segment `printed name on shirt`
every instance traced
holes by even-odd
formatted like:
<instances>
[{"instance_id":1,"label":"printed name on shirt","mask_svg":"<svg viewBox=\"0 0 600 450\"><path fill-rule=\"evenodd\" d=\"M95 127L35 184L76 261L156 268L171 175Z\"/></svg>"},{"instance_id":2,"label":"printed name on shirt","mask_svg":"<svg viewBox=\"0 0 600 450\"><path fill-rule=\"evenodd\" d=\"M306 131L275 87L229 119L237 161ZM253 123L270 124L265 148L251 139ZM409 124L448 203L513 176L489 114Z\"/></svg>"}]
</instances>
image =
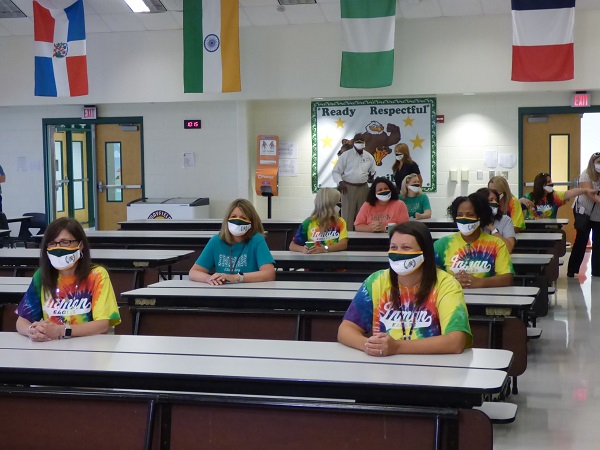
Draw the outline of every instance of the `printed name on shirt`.
<instances>
[{"instance_id":1,"label":"printed name on shirt","mask_svg":"<svg viewBox=\"0 0 600 450\"><path fill-rule=\"evenodd\" d=\"M314 242L318 242L330 240L335 240L340 238L340 232L334 229L330 229L323 233L323 232L318 231L317 227L310 229L310 239Z\"/></svg>"},{"instance_id":2,"label":"printed name on shirt","mask_svg":"<svg viewBox=\"0 0 600 450\"><path fill-rule=\"evenodd\" d=\"M465 271L467 273L488 273L492 271L492 266L490 262L483 260L461 260L461 255L456 255L451 258L451 264L450 269L453 273L457 273L461 271Z\"/></svg>"},{"instance_id":3,"label":"printed name on shirt","mask_svg":"<svg viewBox=\"0 0 600 450\"><path fill-rule=\"evenodd\" d=\"M247 254L241 255L238 262L238 257L235 256L231 258L231 263L230 260L230 256L221 254L219 257L218 266L225 267L236 267L236 270L242 267L246 267L248 265L247 260Z\"/></svg>"},{"instance_id":4,"label":"printed name on shirt","mask_svg":"<svg viewBox=\"0 0 600 450\"><path fill-rule=\"evenodd\" d=\"M380 322L384 325L386 330L397 329L401 328L401 318L405 325L410 327L413 322L413 317L416 313L416 319L413 329L424 328L430 327L432 323L432 315L430 311L426 310L420 310L415 312L411 311L405 311L391 310L392 303L388 303L385 307L387 311L380 315Z\"/></svg>"},{"instance_id":5,"label":"printed name on shirt","mask_svg":"<svg viewBox=\"0 0 600 450\"><path fill-rule=\"evenodd\" d=\"M92 304L90 297L85 297L83 298L50 299L44 306L44 310L49 317L56 316L63 316L80 315L90 313Z\"/></svg>"}]
</instances>

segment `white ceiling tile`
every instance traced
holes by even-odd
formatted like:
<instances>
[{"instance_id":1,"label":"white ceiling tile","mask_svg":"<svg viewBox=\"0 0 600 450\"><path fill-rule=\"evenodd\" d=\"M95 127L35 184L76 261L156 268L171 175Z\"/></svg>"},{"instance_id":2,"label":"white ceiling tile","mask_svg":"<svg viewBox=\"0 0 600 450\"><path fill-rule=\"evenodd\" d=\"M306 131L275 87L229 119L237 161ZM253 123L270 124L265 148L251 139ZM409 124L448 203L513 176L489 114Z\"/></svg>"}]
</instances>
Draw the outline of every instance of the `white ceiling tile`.
<instances>
[{"instance_id":1,"label":"white ceiling tile","mask_svg":"<svg viewBox=\"0 0 600 450\"><path fill-rule=\"evenodd\" d=\"M14 35L25 36L29 35L33 36L33 19L26 17L24 18L14 18L0 19L0 25L9 32L10 35Z\"/></svg>"},{"instance_id":2,"label":"white ceiling tile","mask_svg":"<svg viewBox=\"0 0 600 450\"><path fill-rule=\"evenodd\" d=\"M275 7L279 6L278 0L240 0L239 4L243 7L265 6L275 6Z\"/></svg>"},{"instance_id":3,"label":"white ceiling tile","mask_svg":"<svg viewBox=\"0 0 600 450\"><path fill-rule=\"evenodd\" d=\"M142 23L147 30L151 30L155 31L160 30L166 30L179 29L181 28L172 15L167 12L161 13L154 13L138 14L137 16L138 20Z\"/></svg>"},{"instance_id":4,"label":"white ceiling tile","mask_svg":"<svg viewBox=\"0 0 600 450\"><path fill-rule=\"evenodd\" d=\"M11 36L11 34L7 29L2 26L2 23L0 23L0 37L7 36Z\"/></svg>"},{"instance_id":5,"label":"white ceiling tile","mask_svg":"<svg viewBox=\"0 0 600 450\"><path fill-rule=\"evenodd\" d=\"M169 14L171 14L176 22L179 24L179 28L183 28L183 13L179 11L169 11Z\"/></svg>"},{"instance_id":6,"label":"white ceiling tile","mask_svg":"<svg viewBox=\"0 0 600 450\"><path fill-rule=\"evenodd\" d=\"M444 16L452 17L461 16L471 16L482 15L483 12L480 0L439 0L442 10Z\"/></svg>"},{"instance_id":7,"label":"white ceiling tile","mask_svg":"<svg viewBox=\"0 0 600 450\"><path fill-rule=\"evenodd\" d=\"M307 4L305 5L294 5L286 6L284 14L291 24L323 23L327 21L321 10L317 4L313 4L311 5Z\"/></svg>"},{"instance_id":8,"label":"white ceiling tile","mask_svg":"<svg viewBox=\"0 0 600 450\"><path fill-rule=\"evenodd\" d=\"M276 6L258 6L256 7L244 7L245 11L252 25L259 26L287 25L289 22L286 17L282 12L277 11Z\"/></svg>"},{"instance_id":9,"label":"white ceiling tile","mask_svg":"<svg viewBox=\"0 0 600 450\"><path fill-rule=\"evenodd\" d=\"M495 0L481 0L482 4L483 14L486 15L511 15L511 6L510 2L506 1L507 2Z\"/></svg>"},{"instance_id":10,"label":"white ceiling tile","mask_svg":"<svg viewBox=\"0 0 600 450\"><path fill-rule=\"evenodd\" d=\"M179 11L179 12L183 11L183 0L161 0L161 2L165 7L168 11Z\"/></svg>"},{"instance_id":11,"label":"white ceiling tile","mask_svg":"<svg viewBox=\"0 0 600 450\"><path fill-rule=\"evenodd\" d=\"M30 0L11 0L21 11L29 17L33 17L33 2Z\"/></svg>"},{"instance_id":12,"label":"white ceiling tile","mask_svg":"<svg viewBox=\"0 0 600 450\"><path fill-rule=\"evenodd\" d=\"M407 3L403 1L399 3L399 5L402 17L409 19L414 19L438 17L442 17L442 10L437 0L423 0L418 3Z\"/></svg>"},{"instance_id":13,"label":"white ceiling tile","mask_svg":"<svg viewBox=\"0 0 600 450\"><path fill-rule=\"evenodd\" d=\"M142 23L136 18L135 14L104 14L99 16L104 20L104 22L108 25L112 31L119 32L140 31L144 31L145 29Z\"/></svg>"},{"instance_id":14,"label":"white ceiling tile","mask_svg":"<svg viewBox=\"0 0 600 450\"><path fill-rule=\"evenodd\" d=\"M335 3L328 3L326 4L320 3L319 6L322 12L325 17L327 22L334 23L341 21L341 12L340 5L339 1Z\"/></svg>"},{"instance_id":15,"label":"white ceiling tile","mask_svg":"<svg viewBox=\"0 0 600 450\"><path fill-rule=\"evenodd\" d=\"M104 33L112 31L100 16L96 15L89 15L85 17L86 27L86 33Z\"/></svg>"},{"instance_id":16,"label":"white ceiling tile","mask_svg":"<svg viewBox=\"0 0 600 450\"><path fill-rule=\"evenodd\" d=\"M86 8L88 5L92 6L96 13L100 15L125 14L133 14L132 10L128 7L124 0L85 0L85 4Z\"/></svg>"},{"instance_id":17,"label":"white ceiling tile","mask_svg":"<svg viewBox=\"0 0 600 450\"><path fill-rule=\"evenodd\" d=\"M240 27L249 27L252 25L246 13L245 12L244 8L240 8L239 13L239 21Z\"/></svg>"}]
</instances>

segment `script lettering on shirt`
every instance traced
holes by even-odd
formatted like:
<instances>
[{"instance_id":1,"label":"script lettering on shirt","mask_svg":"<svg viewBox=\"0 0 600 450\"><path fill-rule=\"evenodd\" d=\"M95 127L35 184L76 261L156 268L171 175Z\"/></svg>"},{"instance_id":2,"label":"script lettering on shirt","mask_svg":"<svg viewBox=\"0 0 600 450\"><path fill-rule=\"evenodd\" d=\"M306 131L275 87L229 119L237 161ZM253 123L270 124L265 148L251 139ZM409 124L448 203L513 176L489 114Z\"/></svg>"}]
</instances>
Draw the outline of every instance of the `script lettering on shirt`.
<instances>
[{"instance_id":1,"label":"script lettering on shirt","mask_svg":"<svg viewBox=\"0 0 600 450\"><path fill-rule=\"evenodd\" d=\"M377 213L371 215L371 221L374 222L385 222L391 219L391 214L387 213Z\"/></svg>"},{"instance_id":2,"label":"script lettering on shirt","mask_svg":"<svg viewBox=\"0 0 600 450\"><path fill-rule=\"evenodd\" d=\"M248 255L244 254L239 257L235 257L230 258L228 255L220 254L219 259L217 266L229 268L235 266L236 270L248 266L247 261Z\"/></svg>"},{"instance_id":3,"label":"script lettering on shirt","mask_svg":"<svg viewBox=\"0 0 600 450\"><path fill-rule=\"evenodd\" d=\"M339 240L340 232L334 229L330 229L325 232L320 232L316 226L309 231L310 239L314 242L322 242L330 240Z\"/></svg>"},{"instance_id":4,"label":"script lettering on shirt","mask_svg":"<svg viewBox=\"0 0 600 450\"><path fill-rule=\"evenodd\" d=\"M44 310L49 317L56 316L63 316L82 315L90 313L92 308L92 303L90 297L84 297L80 298L50 299L44 306Z\"/></svg>"},{"instance_id":5,"label":"script lettering on shirt","mask_svg":"<svg viewBox=\"0 0 600 450\"><path fill-rule=\"evenodd\" d=\"M456 255L451 258L451 263L450 270L454 273L458 273L464 271L469 274L478 273L488 273L492 271L492 266L490 262L483 260L465 260L461 259L460 255Z\"/></svg>"},{"instance_id":6,"label":"script lettering on shirt","mask_svg":"<svg viewBox=\"0 0 600 450\"><path fill-rule=\"evenodd\" d=\"M553 210L553 206L548 204L541 204L535 206L535 209L538 215L542 216L546 216L551 214Z\"/></svg>"},{"instance_id":7,"label":"script lettering on shirt","mask_svg":"<svg viewBox=\"0 0 600 450\"><path fill-rule=\"evenodd\" d=\"M402 311L391 309L391 302L389 308L386 304L386 311L380 315L380 322L384 325L386 330L397 329L401 329L403 320L406 329L412 327L414 329L423 328L427 328L431 326L433 318L431 312L427 310L409 311ZM412 326L414 314L416 314L414 326Z\"/></svg>"}]
</instances>

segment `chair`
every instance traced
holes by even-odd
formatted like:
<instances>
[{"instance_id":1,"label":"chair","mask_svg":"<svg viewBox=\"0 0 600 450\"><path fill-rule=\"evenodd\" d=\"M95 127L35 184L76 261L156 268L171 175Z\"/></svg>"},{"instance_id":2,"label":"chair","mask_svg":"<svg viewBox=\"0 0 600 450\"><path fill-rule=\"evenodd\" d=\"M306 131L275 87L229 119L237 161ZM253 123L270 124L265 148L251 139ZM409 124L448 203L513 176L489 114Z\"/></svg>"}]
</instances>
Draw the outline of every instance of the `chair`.
<instances>
[{"instance_id":1,"label":"chair","mask_svg":"<svg viewBox=\"0 0 600 450\"><path fill-rule=\"evenodd\" d=\"M36 234L39 235L43 234L45 232L47 225L47 221L46 214L44 213L29 212L22 215L31 217L31 219L26 221L21 222L18 238L22 240L27 241L32 237L31 229L39 229Z\"/></svg>"},{"instance_id":2,"label":"chair","mask_svg":"<svg viewBox=\"0 0 600 450\"><path fill-rule=\"evenodd\" d=\"M10 236L0 237L0 248L9 247L16 247L19 242L25 246L25 240L18 237L11 237L9 233ZM0 229L10 229L6 215L2 212L0 212Z\"/></svg>"}]
</instances>

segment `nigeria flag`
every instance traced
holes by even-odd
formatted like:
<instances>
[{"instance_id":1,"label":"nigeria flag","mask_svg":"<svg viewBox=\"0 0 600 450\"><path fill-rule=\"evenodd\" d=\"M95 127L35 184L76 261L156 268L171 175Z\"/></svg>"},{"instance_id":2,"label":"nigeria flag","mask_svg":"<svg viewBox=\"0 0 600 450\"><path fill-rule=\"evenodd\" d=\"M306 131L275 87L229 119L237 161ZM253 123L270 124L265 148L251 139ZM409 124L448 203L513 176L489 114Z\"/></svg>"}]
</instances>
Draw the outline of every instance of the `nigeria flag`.
<instances>
[{"instance_id":1,"label":"nigeria flag","mask_svg":"<svg viewBox=\"0 0 600 450\"><path fill-rule=\"evenodd\" d=\"M341 0L342 44L342 61L340 86L350 88L373 88L391 86L393 79L395 19L396 0Z\"/></svg>"}]
</instances>

